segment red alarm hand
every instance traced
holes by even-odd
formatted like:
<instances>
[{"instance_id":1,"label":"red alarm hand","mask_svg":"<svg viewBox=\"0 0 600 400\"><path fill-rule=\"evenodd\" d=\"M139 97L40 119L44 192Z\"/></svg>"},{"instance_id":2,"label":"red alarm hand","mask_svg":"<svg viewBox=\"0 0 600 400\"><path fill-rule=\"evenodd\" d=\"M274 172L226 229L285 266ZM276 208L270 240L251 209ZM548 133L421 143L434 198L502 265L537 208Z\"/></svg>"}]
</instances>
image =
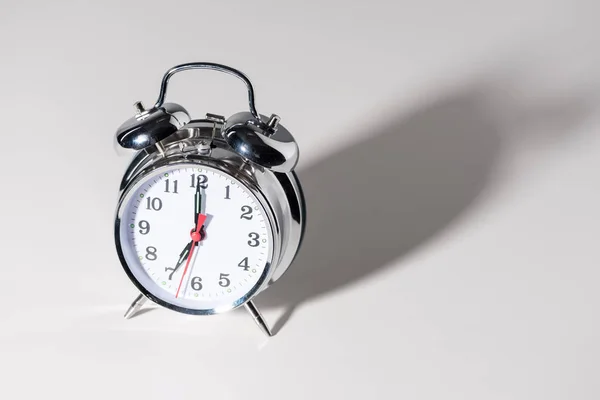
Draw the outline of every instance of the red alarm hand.
<instances>
[{"instance_id":1,"label":"red alarm hand","mask_svg":"<svg viewBox=\"0 0 600 400\"><path fill-rule=\"evenodd\" d=\"M192 244L185 267L176 293L176 297L177 299L184 279L188 270L190 262L191 262L196 244L202 239L201 230L207 218L206 214L199 214L197 220L196 227L191 233Z\"/></svg>"}]
</instances>

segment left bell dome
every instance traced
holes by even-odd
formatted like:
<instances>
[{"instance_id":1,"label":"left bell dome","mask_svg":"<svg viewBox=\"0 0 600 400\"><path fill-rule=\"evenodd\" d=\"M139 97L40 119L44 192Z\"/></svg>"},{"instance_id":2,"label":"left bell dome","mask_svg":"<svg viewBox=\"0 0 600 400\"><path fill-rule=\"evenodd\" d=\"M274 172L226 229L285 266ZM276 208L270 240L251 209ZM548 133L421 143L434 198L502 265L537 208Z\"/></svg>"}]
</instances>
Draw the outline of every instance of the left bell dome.
<instances>
[{"instance_id":1,"label":"left bell dome","mask_svg":"<svg viewBox=\"0 0 600 400\"><path fill-rule=\"evenodd\" d=\"M188 113L182 106L175 103L165 103L161 107L144 110L140 103L136 103L138 113L133 117L124 122L118 129L115 136L117 143L123 148L135 150L142 150L152 146L171 135L188 123L191 119Z\"/></svg>"}]
</instances>

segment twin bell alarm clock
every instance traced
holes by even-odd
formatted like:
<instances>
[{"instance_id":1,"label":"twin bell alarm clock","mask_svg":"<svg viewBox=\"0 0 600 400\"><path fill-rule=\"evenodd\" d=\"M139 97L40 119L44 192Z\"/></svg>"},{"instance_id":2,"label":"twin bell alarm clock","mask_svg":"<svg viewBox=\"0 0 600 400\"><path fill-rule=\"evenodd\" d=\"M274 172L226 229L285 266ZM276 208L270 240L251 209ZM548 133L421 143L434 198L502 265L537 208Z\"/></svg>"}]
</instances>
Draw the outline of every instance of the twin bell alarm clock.
<instances>
[{"instance_id":1,"label":"twin bell alarm clock","mask_svg":"<svg viewBox=\"0 0 600 400\"><path fill-rule=\"evenodd\" d=\"M203 61L175 66L164 75L156 104L147 110L140 102L135 103L135 115L118 128L115 139L119 146L135 152L121 182L114 228L116 249L124 271L140 293L125 314L127 319L139 311L147 299L170 310L193 315L211 315L226 312L244 306L261 329L270 336L271 331L253 301L258 294L280 279L293 261L302 241L306 217L305 204L300 183L294 169L298 161L299 150L294 138L280 123L280 117L274 114L268 117L257 113L252 84L244 74L228 66ZM164 102L170 78L178 72L203 69L219 71L239 78L247 87L249 109L227 117L209 113L204 118L193 119L182 105Z\"/></svg>"}]
</instances>

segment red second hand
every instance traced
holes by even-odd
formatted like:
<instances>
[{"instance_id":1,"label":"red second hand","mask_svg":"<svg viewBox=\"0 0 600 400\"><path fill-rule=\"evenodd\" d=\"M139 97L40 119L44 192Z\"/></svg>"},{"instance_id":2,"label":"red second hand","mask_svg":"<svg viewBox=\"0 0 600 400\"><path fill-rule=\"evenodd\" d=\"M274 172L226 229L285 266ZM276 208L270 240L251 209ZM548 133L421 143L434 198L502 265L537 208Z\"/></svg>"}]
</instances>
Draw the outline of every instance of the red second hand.
<instances>
[{"instance_id":1,"label":"red second hand","mask_svg":"<svg viewBox=\"0 0 600 400\"><path fill-rule=\"evenodd\" d=\"M189 265L191 261L196 244L201 240L200 230L206 220L207 216L203 214L199 214L198 219L196 226L196 229L191 232L191 236L193 243L191 247L181 279L176 293L176 297L177 299L184 279L188 270Z\"/></svg>"}]
</instances>

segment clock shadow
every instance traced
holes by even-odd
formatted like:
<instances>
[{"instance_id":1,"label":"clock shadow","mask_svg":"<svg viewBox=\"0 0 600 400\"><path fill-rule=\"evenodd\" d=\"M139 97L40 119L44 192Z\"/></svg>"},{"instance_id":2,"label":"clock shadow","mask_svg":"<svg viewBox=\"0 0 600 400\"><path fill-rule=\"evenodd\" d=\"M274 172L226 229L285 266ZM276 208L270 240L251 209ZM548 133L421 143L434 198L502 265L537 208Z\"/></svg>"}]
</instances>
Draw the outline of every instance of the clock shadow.
<instances>
[{"instance_id":1,"label":"clock shadow","mask_svg":"<svg viewBox=\"0 0 600 400\"><path fill-rule=\"evenodd\" d=\"M480 84L436 100L408 115L396 116L387 121L374 121L374 126L360 133L361 141L298 171L305 194L307 206L307 225L304 241L294 264L278 282L256 298L258 307L283 307L285 311L273 327L274 334L280 331L300 305L352 285L360 285L363 279L386 268L396 261L421 248L463 216L489 184L505 142L514 139L510 137L516 124L530 124L550 119L552 128L548 133L561 133L580 120L589 107L589 101L566 96L547 104L537 104L519 108L509 102L500 112L488 102L504 86Z\"/></svg>"}]
</instances>

